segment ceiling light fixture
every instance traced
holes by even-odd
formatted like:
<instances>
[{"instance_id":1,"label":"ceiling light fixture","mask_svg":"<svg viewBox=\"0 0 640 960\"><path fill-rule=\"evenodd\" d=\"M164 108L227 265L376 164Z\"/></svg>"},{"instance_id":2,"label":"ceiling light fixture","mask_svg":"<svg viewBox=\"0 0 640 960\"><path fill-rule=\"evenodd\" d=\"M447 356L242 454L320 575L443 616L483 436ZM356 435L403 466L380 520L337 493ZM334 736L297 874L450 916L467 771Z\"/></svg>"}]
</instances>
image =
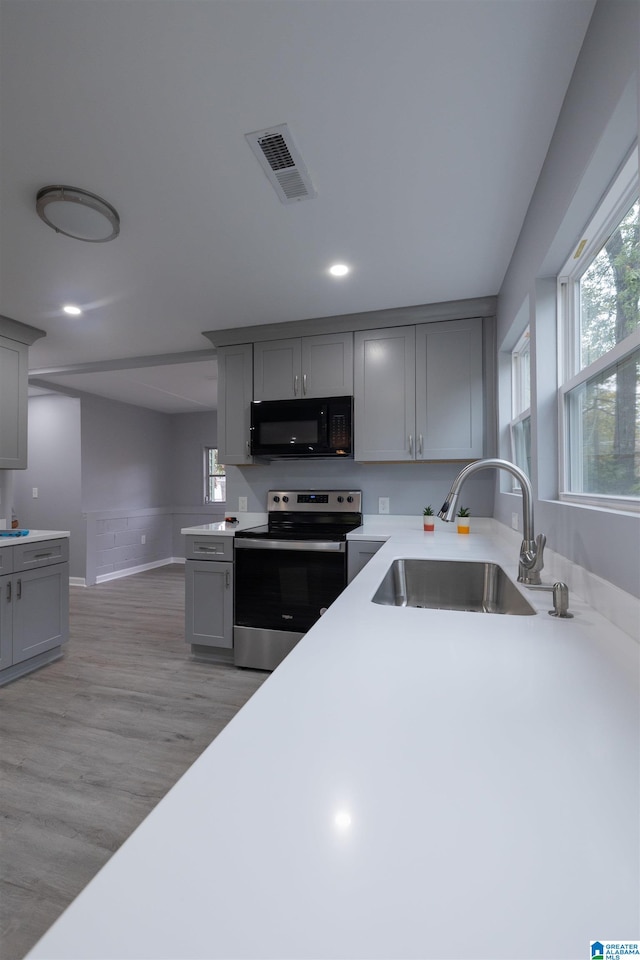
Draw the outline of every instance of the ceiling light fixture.
<instances>
[{"instance_id":1,"label":"ceiling light fixture","mask_svg":"<svg viewBox=\"0 0 640 960\"><path fill-rule=\"evenodd\" d=\"M120 218L115 208L98 196L78 188L62 185L48 185L38 191L36 199L36 210L41 219L55 231L70 237L88 242L106 242L118 236L120 229Z\"/></svg>"},{"instance_id":2,"label":"ceiling light fixture","mask_svg":"<svg viewBox=\"0 0 640 960\"><path fill-rule=\"evenodd\" d=\"M344 276L350 272L350 268L344 264L335 264L329 268L330 274L335 277L340 277Z\"/></svg>"},{"instance_id":3,"label":"ceiling light fixture","mask_svg":"<svg viewBox=\"0 0 640 960\"><path fill-rule=\"evenodd\" d=\"M74 305L70 304L63 305L63 311L69 315L73 316L77 316L82 314L82 310L78 307Z\"/></svg>"}]
</instances>

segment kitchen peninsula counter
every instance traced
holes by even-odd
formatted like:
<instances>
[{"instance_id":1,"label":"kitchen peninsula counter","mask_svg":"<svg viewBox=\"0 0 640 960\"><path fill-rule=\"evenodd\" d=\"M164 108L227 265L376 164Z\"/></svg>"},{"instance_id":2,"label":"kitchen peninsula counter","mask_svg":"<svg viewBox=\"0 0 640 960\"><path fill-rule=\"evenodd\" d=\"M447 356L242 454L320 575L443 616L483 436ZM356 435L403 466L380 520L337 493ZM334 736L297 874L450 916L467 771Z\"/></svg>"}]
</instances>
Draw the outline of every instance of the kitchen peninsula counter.
<instances>
[{"instance_id":1,"label":"kitchen peninsula counter","mask_svg":"<svg viewBox=\"0 0 640 960\"><path fill-rule=\"evenodd\" d=\"M184 535L191 536L206 536L210 537L221 536L234 536L236 532L266 523L267 519L267 513L243 513L238 515L236 523L223 520L206 524L182 528L180 532Z\"/></svg>"},{"instance_id":2,"label":"kitchen peninsula counter","mask_svg":"<svg viewBox=\"0 0 640 960\"><path fill-rule=\"evenodd\" d=\"M381 606L370 601L392 560L403 557L493 560L514 577L518 554L490 529L462 537L444 530L422 535L415 518L408 524L367 521L352 538L387 540L370 562L32 950L29 958L100 960L183 958L420 958L424 960L576 960L588 955L589 941L606 936L631 939L640 936L640 884L639 841L640 777L639 644L571 594L572 621L549 617L550 594L523 590L537 615L511 616Z\"/></svg>"},{"instance_id":3,"label":"kitchen peninsula counter","mask_svg":"<svg viewBox=\"0 0 640 960\"><path fill-rule=\"evenodd\" d=\"M0 532L0 547L15 546L22 544L37 542L55 539L69 539L70 535L70 531L30 530L27 535L16 535L8 531Z\"/></svg>"}]
</instances>

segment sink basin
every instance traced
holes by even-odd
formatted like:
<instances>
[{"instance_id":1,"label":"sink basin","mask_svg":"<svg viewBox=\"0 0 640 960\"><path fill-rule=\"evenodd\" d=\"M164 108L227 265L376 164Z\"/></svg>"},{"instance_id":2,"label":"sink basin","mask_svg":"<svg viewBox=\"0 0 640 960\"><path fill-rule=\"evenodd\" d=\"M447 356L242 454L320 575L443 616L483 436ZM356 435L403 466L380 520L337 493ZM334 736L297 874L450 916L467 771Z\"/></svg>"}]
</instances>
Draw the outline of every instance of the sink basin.
<instances>
[{"instance_id":1,"label":"sink basin","mask_svg":"<svg viewBox=\"0 0 640 960\"><path fill-rule=\"evenodd\" d=\"M397 559L391 565L373 597L373 602L385 605L516 615L535 615L535 611L499 566L491 562L418 559Z\"/></svg>"}]
</instances>

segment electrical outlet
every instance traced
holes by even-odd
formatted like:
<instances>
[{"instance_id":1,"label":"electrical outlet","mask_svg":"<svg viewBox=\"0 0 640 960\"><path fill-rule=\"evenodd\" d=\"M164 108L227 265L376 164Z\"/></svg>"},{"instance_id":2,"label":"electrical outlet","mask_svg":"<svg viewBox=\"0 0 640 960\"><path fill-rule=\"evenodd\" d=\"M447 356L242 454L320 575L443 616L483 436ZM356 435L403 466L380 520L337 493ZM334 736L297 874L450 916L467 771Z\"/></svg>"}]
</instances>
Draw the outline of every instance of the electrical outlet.
<instances>
[{"instance_id":1,"label":"electrical outlet","mask_svg":"<svg viewBox=\"0 0 640 960\"><path fill-rule=\"evenodd\" d=\"M517 531L519 526L519 517L518 513L514 512L512 512L511 523L512 529Z\"/></svg>"},{"instance_id":2,"label":"electrical outlet","mask_svg":"<svg viewBox=\"0 0 640 960\"><path fill-rule=\"evenodd\" d=\"M389 497L379 497L379 514L389 514L390 502Z\"/></svg>"},{"instance_id":3,"label":"electrical outlet","mask_svg":"<svg viewBox=\"0 0 640 960\"><path fill-rule=\"evenodd\" d=\"M39 495L37 487L33 487L32 490L32 497L34 498L38 498Z\"/></svg>"},{"instance_id":4,"label":"electrical outlet","mask_svg":"<svg viewBox=\"0 0 640 960\"><path fill-rule=\"evenodd\" d=\"M145 544L146 542L146 535L142 534L141 537L141 544Z\"/></svg>"},{"instance_id":5,"label":"electrical outlet","mask_svg":"<svg viewBox=\"0 0 640 960\"><path fill-rule=\"evenodd\" d=\"M247 507L247 497L238 497L238 508L239 512L246 512L248 508Z\"/></svg>"}]
</instances>

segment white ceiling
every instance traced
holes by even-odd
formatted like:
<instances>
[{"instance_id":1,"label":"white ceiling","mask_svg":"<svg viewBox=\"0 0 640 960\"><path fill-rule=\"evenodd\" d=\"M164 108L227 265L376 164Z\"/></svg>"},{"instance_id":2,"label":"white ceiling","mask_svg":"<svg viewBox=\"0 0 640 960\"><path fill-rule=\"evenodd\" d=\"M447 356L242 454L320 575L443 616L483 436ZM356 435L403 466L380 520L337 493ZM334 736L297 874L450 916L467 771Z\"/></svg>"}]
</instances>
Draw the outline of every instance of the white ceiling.
<instances>
[{"instance_id":1,"label":"white ceiling","mask_svg":"<svg viewBox=\"0 0 640 960\"><path fill-rule=\"evenodd\" d=\"M30 368L56 383L171 412L215 408L215 365L204 330L295 320L497 294L543 162L595 0L85 0L0 0L0 313L47 331L30 349ZM100 194L121 213L121 236L106 244L84 243L55 233L35 215L35 196L38 188L56 182ZM282 205L245 140L245 133L287 122L318 192L315 199ZM115 369L108 361L158 355L158 365ZM163 356L205 350L201 362L167 364ZM338 281L326 269L338 260L352 265L351 275ZM67 301L84 307L81 318L67 317L60 308Z\"/></svg>"}]
</instances>

